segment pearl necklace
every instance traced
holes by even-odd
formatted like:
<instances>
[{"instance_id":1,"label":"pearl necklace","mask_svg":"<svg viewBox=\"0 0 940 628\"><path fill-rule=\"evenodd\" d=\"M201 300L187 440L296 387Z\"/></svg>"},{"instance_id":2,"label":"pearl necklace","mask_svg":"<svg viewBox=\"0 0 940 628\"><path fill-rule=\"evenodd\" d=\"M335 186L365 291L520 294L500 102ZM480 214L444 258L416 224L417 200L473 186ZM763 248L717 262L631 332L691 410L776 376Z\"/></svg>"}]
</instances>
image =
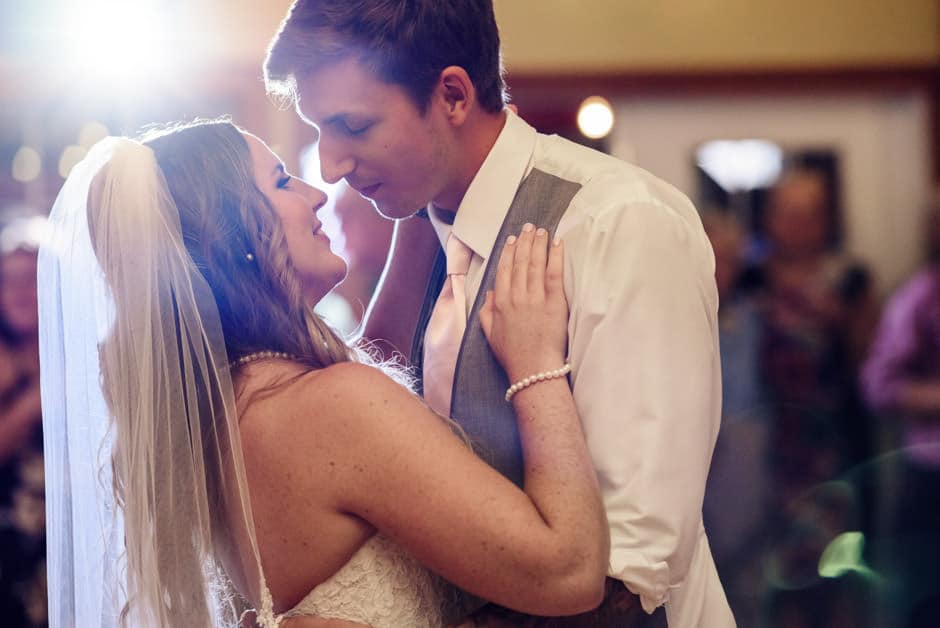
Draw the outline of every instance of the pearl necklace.
<instances>
[{"instance_id":1,"label":"pearl necklace","mask_svg":"<svg viewBox=\"0 0 940 628\"><path fill-rule=\"evenodd\" d=\"M229 363L229 368L236 368L255 361L266 359L280 359L297 361L301 358L286 352L281 352L270 350L266 350L245 355Z\"/></svg>"}]
</instances>

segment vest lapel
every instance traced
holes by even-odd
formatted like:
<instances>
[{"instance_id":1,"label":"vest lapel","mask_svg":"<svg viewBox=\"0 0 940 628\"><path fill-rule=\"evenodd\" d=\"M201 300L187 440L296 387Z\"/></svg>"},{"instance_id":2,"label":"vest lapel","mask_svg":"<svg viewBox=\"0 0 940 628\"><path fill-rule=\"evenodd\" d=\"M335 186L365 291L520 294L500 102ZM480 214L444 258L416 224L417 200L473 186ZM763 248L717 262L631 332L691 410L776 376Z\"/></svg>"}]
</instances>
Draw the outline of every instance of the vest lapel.
<instances>
[{"instance_id":1,"label":"vest lapel","mask_svg":"<svg viewBox=\"0 0 940 628\"><path fill-rule=\"evenodd\" d=\"M485 294L494 284L498 258L503 242L509 235L518 233L526 222L546 228L552 235L580 185L534 169L521 184L505 218L491 253L469 317L467 327L462 342L455 373L451 410L451 415L466 431L477 453L495 468L518 485L523 485L523 460L518 431L512 406L504 400L505 391L510 384L505 373L490 349L478 320L479 310L485 301Z\"/></svg>"}]
</instances>

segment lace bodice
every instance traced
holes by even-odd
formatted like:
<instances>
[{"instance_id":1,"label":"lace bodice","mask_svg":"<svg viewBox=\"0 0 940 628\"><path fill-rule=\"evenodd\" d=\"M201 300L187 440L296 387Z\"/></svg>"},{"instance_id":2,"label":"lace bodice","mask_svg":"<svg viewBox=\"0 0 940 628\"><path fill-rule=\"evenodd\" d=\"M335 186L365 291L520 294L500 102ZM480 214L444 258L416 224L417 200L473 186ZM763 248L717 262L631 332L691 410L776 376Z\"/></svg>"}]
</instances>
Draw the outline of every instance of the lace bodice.
<instances>
[{"instance_id":1,"label":"lace bodice","mask_svg":"<svg viewBox=\"0 0 940 628\"><path fill-rule=\"evenodd\" d=\"M400 546L377 534L370 538L337 573L315 588L284 616L311 615L366 623L374 628L439 628L443 626L442 605L451 595L452 588L442 579L428 571Z\"/></svg>"}]
</instances>

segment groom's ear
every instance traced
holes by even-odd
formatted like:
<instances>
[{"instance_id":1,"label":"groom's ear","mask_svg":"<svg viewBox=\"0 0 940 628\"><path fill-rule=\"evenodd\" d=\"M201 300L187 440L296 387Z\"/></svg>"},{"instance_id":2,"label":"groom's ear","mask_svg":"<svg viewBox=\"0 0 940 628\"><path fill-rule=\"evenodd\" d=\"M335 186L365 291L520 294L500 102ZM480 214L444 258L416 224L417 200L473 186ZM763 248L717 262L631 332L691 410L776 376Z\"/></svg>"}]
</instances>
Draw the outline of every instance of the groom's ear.
<instances>
[{"instance_id":1,"label":"groom's ear","mask_svg":"<svg viewBox=\"0 0 940 628\"><path fill-rule=\"evenodd\" d=\"M466 71L461 66L449 66L442 70L436 87L434 97L443 108L445 115L453 126L459 126L463 125L469 113L476 104L476 93L474 85Z\"/></svg>"}]
</instances>

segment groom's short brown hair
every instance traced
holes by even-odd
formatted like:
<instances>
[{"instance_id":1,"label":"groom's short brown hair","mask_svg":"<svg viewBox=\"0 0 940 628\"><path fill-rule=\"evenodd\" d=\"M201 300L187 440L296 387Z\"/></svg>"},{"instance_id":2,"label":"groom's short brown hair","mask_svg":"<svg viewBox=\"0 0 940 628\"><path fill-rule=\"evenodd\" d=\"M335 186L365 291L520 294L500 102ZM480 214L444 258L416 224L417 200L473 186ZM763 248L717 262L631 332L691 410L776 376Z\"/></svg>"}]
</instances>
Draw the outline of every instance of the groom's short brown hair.
<instances>
[{"instance_id":1,"label":"groom's short brown hair","mask_svg":"<svg viewBox=\"0 0 940 628\"><path fill-rule=\"evenodd\" d=\"M296 100L298 84L305 76L328 64L352 57L357 58L376 73L381 80L404 87L422 113L426 110L434 86L442 70L449 66L459 66L466 70L476 89L478 101L485 110L495 113L502 109L506 100L499 40L492 0L295 0L269 47L264 67L266 88L269 93Z\"/></svg>"}]
</instances>

